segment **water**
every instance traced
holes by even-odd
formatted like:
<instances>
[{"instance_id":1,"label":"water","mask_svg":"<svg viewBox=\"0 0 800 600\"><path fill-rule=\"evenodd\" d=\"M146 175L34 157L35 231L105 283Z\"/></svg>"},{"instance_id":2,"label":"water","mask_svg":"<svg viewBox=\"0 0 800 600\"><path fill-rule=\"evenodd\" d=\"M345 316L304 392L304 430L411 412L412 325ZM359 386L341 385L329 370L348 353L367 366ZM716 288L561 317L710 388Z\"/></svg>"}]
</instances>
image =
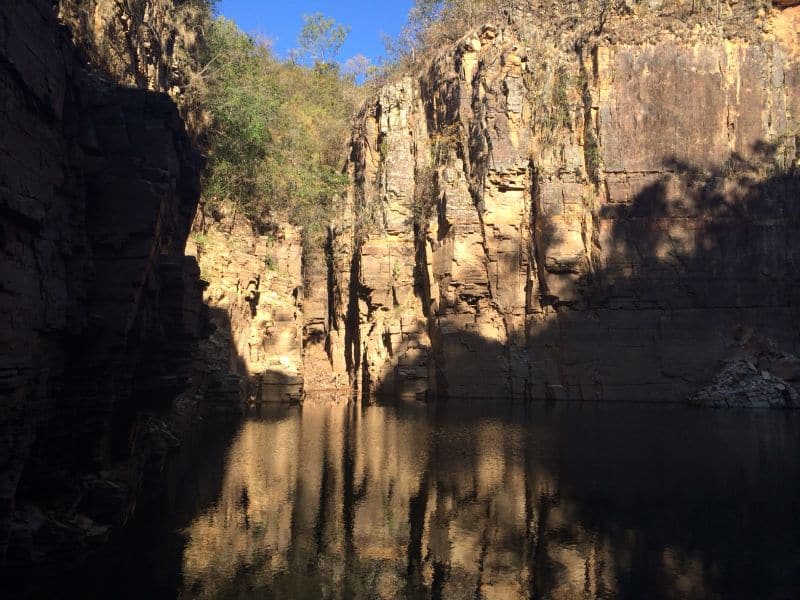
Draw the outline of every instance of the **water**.
<instances>
[{"instance_id":1,"label":"water","mask_svg":"<svg viewBox=\"0 0 800 600\"><path fill-rule=\"evenodd\" d=\"M487 598L800 598L800 413L707 411L671 407L570 405L486 409L452 401L445 406L279 408L237 424L213 424L182 450L171 465L164 497L140 509L132 525L66 586L82 597L175 598Z\"/></svg>"}]
</instances>

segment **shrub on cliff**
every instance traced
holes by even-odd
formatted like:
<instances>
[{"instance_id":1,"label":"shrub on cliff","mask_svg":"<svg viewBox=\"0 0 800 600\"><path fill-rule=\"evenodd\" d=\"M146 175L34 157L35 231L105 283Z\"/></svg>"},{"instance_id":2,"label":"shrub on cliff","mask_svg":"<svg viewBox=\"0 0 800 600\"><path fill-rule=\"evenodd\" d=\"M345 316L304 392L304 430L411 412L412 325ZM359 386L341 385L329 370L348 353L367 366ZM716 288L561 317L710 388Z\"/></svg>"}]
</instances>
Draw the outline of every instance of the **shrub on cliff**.
<instances>
[{"instance_id":1,"label":"shrub on cliff","mask_svg":"<svg viewBox=\"0 0 800 600\"><path fill-rule=\"evenodd\" d=\"M414 0L407 23L397 38L387 40L387 53L391 61L386 70L403 69L419 64L442 48L447 47L467 32L488 23L498 26L509 26L522 41L533 45L549 37L557 46L571 50L594 37L617 39L628 43L645 41L654 34L665 30L684 38L697 34L696 25L704 34L751 39L761 34L760 21L773 3L769 0L611 0L585 0L578 2L563 0Z\"/></svg>"},{"instance_id":2,"label":"shrub on cliff","mask_svg":"<svg viewBox=\"0 0 800 600\"><path fill-rule=\"evenodd\" d=\"M356 100L355 85L351 78L344 77L328 54L316 57L313 67L276 59L268 45L240 31L232 21L217 17L210 25L207 36L208 46L204 76L203 102L210 112L211 124L208 133L208 164L204 195L207 203L231 201L256 224L285 219L303 228L307 240L318 239L327 222L333 196L344 189L347 179L341 172L344 142Z\"/></svg>"},{"instance_id":3,"label":"shrub on cliff","mask_svg":"<svg viewBox=\"0 0 800 600\"><path fill-rule=\"evenodd\" d=\"M121 84L168 93L177 104L194 140L201 137L206 123L207 111L196 94L205 42L204 32L218 0L141 0L124 2L120 0L53 0L59 18L68 28L75 43L86 55L93 68Z\"/></svg>"}]
</instances>

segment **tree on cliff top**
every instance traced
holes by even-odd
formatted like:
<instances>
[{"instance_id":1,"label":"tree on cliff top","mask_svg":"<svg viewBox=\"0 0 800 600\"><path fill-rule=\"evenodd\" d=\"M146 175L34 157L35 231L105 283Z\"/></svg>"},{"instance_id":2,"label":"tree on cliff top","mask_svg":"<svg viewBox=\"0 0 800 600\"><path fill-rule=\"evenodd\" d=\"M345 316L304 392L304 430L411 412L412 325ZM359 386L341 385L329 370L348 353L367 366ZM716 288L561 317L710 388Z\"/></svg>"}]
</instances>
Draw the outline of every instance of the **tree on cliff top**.
<instances>
[{"instance_id":1,"label":"tree on cliff top","mask_svg":"<svg viewBox=\"0 0 800 600\"><path fill-rule=\"evenodd\" d=\"M301 51L309 58L317 68L323 68L333 63L349 33L350 28L337 23L331 18L326 17L321 13L315 13L310 15L306 14L302 16L304 24L298 37L298 41Z\"/></svg>"},{"instance_id":2,"label":"tree on cliff top","mask_svg":"<svg viewBox=\"0 0 800 600\"><path fill-rule=\"evenodd\" d=\"M211 124L208 134L209 162L205 179L205 201L209 206L222 201L230 201L256 224L285 219L303 228L307 240L318 239L327 222L333 196L343 191L348 179L341 172L343 148L356 99L355 86L351 78L343 77L334 63L318 62L326 68L312 68L276 59L267 43L259 42L238 29L232 21L217 17L208 29L208 52L205 70L206 90L204 102L211 114ZM315 42L320 62L330 60L343 40L344 29L325 21L314 30L323 37Z\"/></svg>"},{"instance_id":3,"label":"tree on cliff top","mask_svg":"<svg viewBox=\"0 0 800 600\"><path fill-rule=\"evenodd\" d=\"M664 30L679 36L690 37L696 33L695 27L699 25L704 33L727 37L758 38L761 34L760 21L772 6L772 0L749 0L745 2L720 2L716 0L584 0L577 2L562 0L414 0L406 25L397 38L387 40L387 53L391 62L387 67L387 72L419 64L443 47L447 46L468 32L489 23L499 26L509 26L521 41L534 45L549 37L554 45L570 51L593 37L602 35L609 39L619 39L629 43L641 42Z\"/></svg>"}]
</instances>

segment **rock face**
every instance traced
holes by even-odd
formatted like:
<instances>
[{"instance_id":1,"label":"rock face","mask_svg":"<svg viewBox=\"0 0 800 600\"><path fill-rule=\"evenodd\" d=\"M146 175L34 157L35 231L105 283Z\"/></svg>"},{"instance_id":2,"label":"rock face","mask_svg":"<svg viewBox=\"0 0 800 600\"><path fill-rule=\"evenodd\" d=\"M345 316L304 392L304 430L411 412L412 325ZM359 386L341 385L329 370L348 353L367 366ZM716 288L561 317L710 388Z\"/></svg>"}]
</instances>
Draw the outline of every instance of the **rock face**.
<instances>
[{"instance_id":1,"label":"rock face","mask_svg":"<svg viewBox=\"0 0 800 600\"><path fill-rule=\"evenodd\" d=\"M474 31L431 61L424 73L394 80L366 104L351 140L348 167L352 182L322 260L304 262L298 229L283 225L262 233L230 215L196 223L191 256L184 253L199 195L199 162L173 100L181 94L181 61L191 60L191 2L32 1L0 3L0 559L16 565L100 541L131 512L145 467L145 455L175 444L172 415L202 392L228 408L249 402L298 401L311 390L339 399L345 384L362 397L629 400L681 400L704 385L722 359L723 371L694 398L710 405L797 405L800 286L800 204L800 8L771 13L756 25L726 2L723 13L752 36L722 35L717 29L659 30L645 43L619 36L574 37L568 50L537 30L535 21ZM731 355L730 335L743 327L775 340L767 349ZM213 334L201 347L212 374L200 374L196 349L202 324L201 266ZM86 72L87 58L103 67L110 79ZM616 26L632 30L638 23L616 15ZM55 20L55 3L73 36Z\"/></svg>"},{"instance_id":2,"label":"rock face","mask_svg":"<svg viewBox=\"0 0 800 600\"><path fill-rule=\"evenodd\" d=\"M546 41L518 38L514 29L487 26L432 61L424 74L390 83L365 107L352 138L349 168L353 182L334 241L331 333L340 345L330 344L362 395L611 400L681 400L707 382L738 325L769 335L782 349L797 352L800 244L793 233L799 224L797 163L800 119L800 45L795 8L770 15L748 41L697 29L681 37L662 30L649 44L598 39L567 53Z\"/></svg>"},{"instance_id":3,"label":"rock face","mask_svg":"<svg viewBox=\"0 0 800 600\"><path fill-rule=\"evenodd\" d=\"M187 106L184 95L190 74L198 71L197 57L203 44L203 16L208 9L205 0L138 0L132 3L120 0L57 0L59 20L67 25L76 45L84 51L95 69L100 69L116 81L124 84L169 94L181 107L191 132L202 129L205 118L201 110Z\"/></svg>"},{"instance_id":4,"label":"rock face","mask_svg":"<svg viewBox=\"0 0 800 600\"><path fill-rule=\"evenodd\" d=\"M69 550L103 536L104 526L122 521L131 509L142 474L142 450L156 437L169 438L161 422L139 416L143 409L166 410L191 375L192 350L198 337L201 298L197 262L183 253L198 198L200 161L191 146L174 103L165 95L121 86L85 72L85 62L55 18L51 1L33 0L0 4L0 320L0 551L10 564L37 560L43 552Z\"/></svg>"},{"instance_id":5,"label":"rock face","mask_svg":"<svg viewBox=\"0 0 800 600\"><path fill-rule=\"evenodd\" d=\"M285 222L272 224L262 231L230 204L213 207L205 207L197 214L187 246L187 254L198 258L203 279L208 283L203 298L213 330L209 342L210 350L207 364L211 373L229 375L209 385L206 395L210 402L237 409L243 399L249 407L279 402L297 403L303 401L322 403L347 401L350 397L350 385L336 331L329 330L329 269L323 257L304 252L300 229Z\"/></svg>"},{"instance_id":6,"label":"rock face","mask_svg":"<svg viewBox=\"0 0 800 600\"><path fill-rule=\"evenodd\" d=\"M302 397L303 390L302 329L303 325L302 248L299 230L285 223L262 235L254 232L251 223L242 216L223 209L216 218L199 212L186 253L197 255L203 278L210 282L203 296L211 321L216 329L211 339L232 374L229 384L233 392L233 406L237 406L239 379L245 384L244 392L249 403L280 402L298 402Z\"/></svg>"}]
</instances>

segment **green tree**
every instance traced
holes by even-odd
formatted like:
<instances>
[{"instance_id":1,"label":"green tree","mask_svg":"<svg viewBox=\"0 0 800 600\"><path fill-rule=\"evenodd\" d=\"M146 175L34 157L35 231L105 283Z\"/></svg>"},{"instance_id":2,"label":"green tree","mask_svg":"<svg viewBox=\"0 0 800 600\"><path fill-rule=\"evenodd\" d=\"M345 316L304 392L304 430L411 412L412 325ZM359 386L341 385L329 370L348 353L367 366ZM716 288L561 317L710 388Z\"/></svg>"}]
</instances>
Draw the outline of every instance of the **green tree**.
<instances>
[{"instance_id":1,"label":"green tree","mask_svg":"<svg viewBox=\"0 0 800 600\"><path fill-rule=\"evenodd\" d=\"M219 18L212 22L208 34L207 92L203 101L211 113L211 125L209 129L209 168L205 183L205 195L211 199L234 199L248 214L255 214L259 197L273 194L272 190L261 174L273 139L272 133L278 124L282 100L277 78L271 67L272 58L267 47L257 44L230 20Z\"/></svg>"},{"instance_id":2,"label":"green tree","mask_svg":"<svg viewBox=\"0 0 800 600\"><path fill-rule=\"evenodd\" d=\"M276 59L268 47L240 31L232 21L218 17L208 28L208 48L204 70L205 91L203 101L210 114L210 126L208 130L208 165L205 178L204 197L207 203L232 202L257 224L285 219L302 227L307 241L319 241L329 218L333 197L343 191L348 179L342 173L344 144L358 96L352 77L342 77L336 68L312 68Z\"/></svg>"},{"instance_id":3,"label":"green tree","mask_svg":"<svg viewBox=\"0 0 800 600\"><path fill-rule=\"evenodd\" d=\"M337 23L334 19L327 17L321 13L303 15L304 24L298 37L298 43L303 54L310 59L315 66L326 66L332 64L339 53L350 31L349 27Z\"/></svg>"}]
</instances>

